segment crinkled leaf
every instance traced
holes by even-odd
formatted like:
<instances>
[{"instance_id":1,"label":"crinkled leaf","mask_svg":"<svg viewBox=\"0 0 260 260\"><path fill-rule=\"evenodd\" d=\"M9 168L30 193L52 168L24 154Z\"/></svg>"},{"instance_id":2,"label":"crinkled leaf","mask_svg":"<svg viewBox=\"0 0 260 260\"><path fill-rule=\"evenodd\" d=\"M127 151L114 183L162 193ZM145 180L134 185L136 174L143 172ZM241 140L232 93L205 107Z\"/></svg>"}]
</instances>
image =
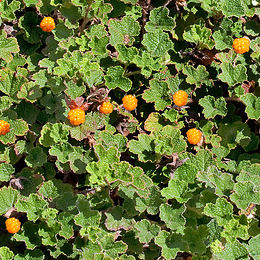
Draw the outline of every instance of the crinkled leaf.
<instances>
[{"instance_id":1,"label":"crinkled leaf","mask_svg":"<svg viewBox=\"0 0 260 260\"><path fill-rule=\"evenodd\" d=\"M168 34L160 30L153 30L155 31L145 33L143 39L142 44L146 47L153 57L159 57L165 55L169 50L173 48L173 43L170 39Z\"/></svg>"},{"instance_id":2,"label":"crinkled leaf","mask_svg":"<svg viewBox=\"0 0 260 260\"><path fill-rule=\"evenodd\" d=\"M18 191L10 187L5 187L5 186L0 189L0 213L1 215L6 213L8 210L12 208L14 204L17 200L18 195Z\"/></svg>"},{"instance_id":3,"label":"crinkled leaf","mask_svg":"<svg viewBox=\"0 0 260 260\"><path fill-rule=\"evenodd\" d=\"M240 98L246 105L246 107L245 111L250 119L253 119L258 120L260 117L260 97L256 97L255 95L251 93L248 93L244 95Z\"/></svg>"},{"instance_id":4,"label":"crinkled leaf","mask_svg":"<svg viewBox=\"0 0 260 260\"><path fill-rule=\"evenodd\" d=\"M158 110L163 110L168 106L171 104L170 96L169 96L168 92L169 90L168 85L167 83L163 81L159 81L155 79L154 79L150 81L150 89L145 90L142 96L147 102L155 102L155 109Z\"/></svg>"},{"instance_id":5,"label":"crinkled leaf","mask_svg":"<svg viewBox=\"0 0 260 260\"><path fill-rule=\"evenodd\" d=\"M13 259L14 255L14 254L8 247L4 246L0 247L0 256L1 260L9 260Z\"/></svg>"},{"instance_id":6,"label":"crinkled leaf","mask_svg":"<svg viewBox=\"0 0 260 260\"><path fill-rule=\"evenodd\" d=\"M0 166L0 181L6 181L6 182L10 180L11 176L15 171L14 167L10 164L5 163L1 163Z\"/></svg>"},{"instance_id":7,"label":"crinkled leaf","mask_svg":"<svg viewBox=\"0 0 260 260\"><path fill-rule=\"evenodd\" d=\"M208 71L207 71L205 66L201 65L200 65L196 68L195 68L191 66L185 66L183 70L183 73L188 76L187 77L186 79L187 83L192 84L196 84L194 85L199 86L205 82L209 81L208 80L209 75Z\"/></svg>"},{"instance_id":8,"label":"crinkled leaf","mask_svg":"<svg viewBox=\"0 0 260 260\"><path fill-rule=\"evenodd\" d=\"M20 49L19 48L16 38L12 37L7 37L6 33L2 30L2 32L0 35L0 58L6 61L7 62L11 62L13 58L12 53L18 53ZM17 4L17 0L12 2L16 2ZM1 5L3 4L5 3L1 3ZM1 14L2 16L2 13Z\"/></svg>"},{"instance_id":9,"label":"crinkled leaf","mask_svg":"<svg viewBox=\"0 0 260 260\"><path fill-rule=\"evenodd\" d=\"M230 63L222 63L220 66L222 71L218 76L221 81L226 82L229 86L233 86L246 80L247 80L247 70L245 66L241 64L234 66Z\"/></svg>"}]
</instances>

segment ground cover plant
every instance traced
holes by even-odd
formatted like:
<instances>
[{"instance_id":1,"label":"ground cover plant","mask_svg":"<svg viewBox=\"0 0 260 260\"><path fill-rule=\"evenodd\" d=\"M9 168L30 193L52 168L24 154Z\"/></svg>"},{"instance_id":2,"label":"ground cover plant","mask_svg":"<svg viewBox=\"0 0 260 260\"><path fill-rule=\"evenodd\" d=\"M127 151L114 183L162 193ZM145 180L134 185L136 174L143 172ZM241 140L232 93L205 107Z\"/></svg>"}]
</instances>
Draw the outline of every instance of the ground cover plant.
<instances>
[{"instance_id":1,"label":"ground cover plant","mask_svg":"<svg viewBox=\"0 0 260 260\"><path fill-rule=\"evenodd\" d=\"M226 260L245 259L260 259L260 229L259 225L260 183L260 157L259 150L260 108L259 67L260 55L259 20L260 10L258 1L239 0L13 0L1 0L0 6L0 258L5 260L14 259L123 259L222 259Z\"/></svg>"}]
</instances>

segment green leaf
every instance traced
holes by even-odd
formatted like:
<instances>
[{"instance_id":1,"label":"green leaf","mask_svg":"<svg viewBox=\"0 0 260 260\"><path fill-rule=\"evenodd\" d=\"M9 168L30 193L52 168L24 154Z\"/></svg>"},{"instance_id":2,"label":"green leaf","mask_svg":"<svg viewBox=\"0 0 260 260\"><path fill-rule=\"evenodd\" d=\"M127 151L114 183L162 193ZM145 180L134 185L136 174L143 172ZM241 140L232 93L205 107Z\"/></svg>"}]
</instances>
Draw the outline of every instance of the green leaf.
<instances>
[{"instance_id":1,"label":"green leaf","mask_svg":"<svg viewBox=\"0 0 260 260\"><path fill-rule=\"evenodd\" d=\"M138 52L137 48L133 47L127 47L123 44L119 44L116 46L117 52L118 50L118 55L117 59L121 60L123 62L132 63L132 62L134 58L138 53Z\"/></svg>"},{"instance_id":2,"label":"green leaf","mask_svg":"<svg viewBox=\"0 0 260 260\"><path fill-rule=\"evenodd\" d=\"M229 16L227 17L233 16L240 17L244 15L245 15L244 5L243 0L233 0L232 2L230 1L222 0L221 3L221 10L225 16Z\"/></svg>"},{"instance_id":3,"label":"green leaf","mask_svg":"<svg viewBox=\"0 0 260 260\"><path fill-rule=\"evenodd\" d=\"M134 42L134 36L138 36L140 31L140 26L138 22L133 18L129 16L125 16L121 21L117 20L110 20L109 23L110 41L110 42L114 47L118 44L132 45Z\"/></svg>"},{"instance_id":4,"label":"green leaf","mask_svg":"<svg viewBox=\"0 0 260 260\"><path fill-rule=\"evenodd\" d=\"M218 30L214 32L213 35L212 35L215 42L215 48L218 50L222 50L220 51L227 49L231 49L233 41L232 37L229 35L226 34L228 33L224 30Z\"/></svg>"},{"instance_id":5,"label":"green leaf","mask_svg":"<svg viewBox=\"0 0 260 260\"><path fill-rule=\"evenodd\" d=\"M159 234L160 228L157 224L151 224L151 222L145 219L142 219L142 220L136 223L134 227L137 233L137 236L140 242L141 243L145 243L147 244Z\"/></svg>"},{"instance_id":6,"label":"green leaf","mask_svg":"<svg viewBox=\"0 0 260 260\"><path fill-rule=\"evenodd\" d=\"M109 234L101 238L99 242L103 251L105 252L105 254L111 257L114 259L120 254L125 253L127 249L127 245L124 242L120 241L115 241L115 239L113 235L111 234Z\"/></svg>"},{"instance_id":7,"label":"green leaf","mask_svg":"<svg viewBox=\"0 0 260 260\"><path fill-rule=\"evenodd\" d=\"M108 230L115 231L123 229L126 230L130 230L133 226L135 222L134 219L132 219L124 217L125 213L124 211L123 213L123 208L119 206L117 206L107 210L109 211L105 213L106 217L105 225Z\"/></svg>"},{"instance_id":8,"label":"green leaf","mask_svg":"<svg viewBox=\"0 0 260 260\"><path fill-rule=\"evenodd\" d=\"M159 233L159 234L155 239L155 243L161 247L162 249L162 256L167 260L175 259L175 256L176 258L178 252L186 252L188 248L187 246L187 242L183 240L182 236L177 234L172 234L164 230Z\"/></svg>"},{"instance_id":9,"label":"green leaf","mask_svg":"<svg viewBox=\"0 0 260 260\"><path fill-rule=\"evenodd\" d=\"M39 146L31 149L28 155L25 159L26 164L30 167L33 168L40 167L47 162L47 157L46 153L44 153L43 149Z\"/></svg>"},{"instance_id":10,"label":"green leaf","mask_svg":"<svg viewBox=\"0 0 260 260\"><path fill-rule=\"evenodd\" d=\"M41 245L41 239L38 234L39 226L40 225L29 222L27 222L22 225L22 231L18 233L15 234L14 237L16 241L23 241L26 245L27 249L33 250L37 247L40 247Z\"/></svg>"},{"instance_id":11,"label":"green leaf","mask_svg":"<svg viewBox=\"0 0 260 260\"><path fill-rule=\"evenodd\" d=\"M149 32L145 33L143 39L142 43L148 50L151 53L152 57L160 57L166 54L169 50L173 48L173 43L170 39L168 34L160 30L154 30L153 32Z\"/></svg>"},{"instance_id":12,"label":"green leaf","mask_svg":"<svg viewBox=\"0 0 260 260\"><path fill-rule=\"evenodd\" d=\"M188 183L184 181L180 180L173 178L175 179L171 179L168 184L168 187L162 189L161 193L163 197L164 197L167 199L175 199L180 203L186 202L190 199L190 195L188 191Z\"/></svg>"},{"instance_id":13,"label":"green leaf","mask_svg":"<svg viewBox=\"0 0 260 260\"><path fill-rule=\"evenodd\" d=\"M7 37L6 33L2 30L2 32L0 35L0 58L4 60L8 63L12 61L13 59L12 53L18 53L20 49L19 48L18 43L16 39L17 38L11 37Z\"/></svg>"},{"instance_id":14,"label":"green leaf","mask_svg":"<svg viewBox=\"0 0 260 260\"><path fill-rule=\"evenodd\" d=\"M206 119L213 118L217 115L225 116L227 113L226 102L224 98L223 97L215 99L213 96L208 95L199 100L199 104L203 107L203 113Z\"/></svg>"},{"instance_id":15,"label":"green leaf","mask_svg":"<svg viewBox=\"0 0 260 260\"><path fill-rule=\"evenodd\" d=\"M255 95L251 93L248 93L239 98L246 104L246 108L245 111L250 119L253 119L258 120L260 117L260 97L256 97Z\"/></svg>"},{"instance_id":16,"label":"green leaf","mask_svg":"<svg viewBox=\"0 0 260 260\"><path fill-rule=\"evenodd\" d=\"M163 81L159 81L155 79L151 80L150 81L150 88L144 91L143 96L142 94L143 99L147 101L148 102L155 102L155 109L158 110L163 110L172 103L171 102L170 96L168 93L169 90L168 85L167 83Z\"/></svg>"},{"instance_id":17,"label":"green leaf","mask_svg":"<svg viewBox=\"0 0 260 260\"><path fill-rule=\"evenodd\" d=\"M8 247L4 246L3 246L1 247L0 248L0 256L1 260L12 260L14 256L14 254Z\"/></svg>"},{"instance_id":18,"label":"green leaf","mask_svg":"<svg viewBox=\"0 0 260 260\"><path fill-rule=\"evenodd\" d=\"M46 207L47 207L48 203L38 195L33 193L31 194L30 194L29 198L21 198L16 202L15 206L18 211L27 213L28 220L35 222L38 218L40 218L43 211Z\"/></svg>"},{"instance_id":19,"label":"green leaf","mask_svg":"<svg viewBox=\"0 0 260 260\"><path fill-rule=\"evenodd\" d=\"M214 46L214 42L211 38L211 30L207 28L204 26L197 24L193 24L186 29L183 34L183 39L189 42L191 42L197 44L199 49L203 49L207 48L208 49L212 49Z\"/></svg>"},{"instance_id":20,"label":"green leaf","mask_svg":"<svg viewBox=\"0 0 260 260\"><path fill-rule=\"evenodd\" d=\"M132 81L129 79L123 76L124 72L124 69L120 66L112 66L114 67L109 67L107 73L105 77L106 84L108 88L113 89L117 88L117 87L127 92L131 89L132 85Z\"/></svg>"},{"instance_id":21,"label":"green leaf","mask_svg":"<svg viewBox=\"0 0 260 260\"><path fill-rule=\"evenodd\" d=\"M8 210L12 208L14 204L17 200L18 195L18 191L10 187L5 187L5 186L0 189L0 213L1 215L6 213Z\"/></svg>"},{"instance_id":22,"label":"green leaf","mask_svg":"<svg viewBox=\"0 0 260 260\"><path fill-rule=\"evenodd\" d=\"M156 139L155 140L155 152L159 154L169 155L169 156L173 154L174 153L179 153L185 151L185 150L187 146L186 142L182 139L184 139L179 129L174 128L173 126L168 125L164 127L158 132L154 133Z\"/></svg>"},{"instance_id":23,"label":"green leaf","mask_svg":"<svg viewBox=\"0 0 260 260\"><path fill-rule=\"evenodd\" d=\"M10 164L5 163L1 163L0 166L0 181L6 181L6 182L10 180L11 176L15 171L14 167Z\"/></svg>"},{"instance_id":24,"label":"green leaf","mask_svg":"<svg viewBox=\"0 0 260 260\"><path fill-rule=\"evenodd\" d=\"M234 185L234 193L230 195L230 199L236 204L238 208L242 209L246 209L251 203L258 204L260 204L260 193L258 188L251 182L249 181L245 181L247 182L239 182Z\"/></svg>"},{"instance_id":25,"label":"green leaf","mask_svg":"<svg viewBox=\"0 0 260 260\"><path fill-rule=\"evenodd\" d=\"M249 243L247 248L249 252L249 253L253 258L255 260L259 259L260 255L260 235L259 233L256 237L252 237L249 241Z\"/></svg>"},{"instance_id":26,"label":"green leaf","mask_svg":"<svg viewBox=\"0 0 260 260\"><path fill-rule=\"evenodd\" d=\"M154 29L158 29L168 31L172 31L175 26L176 25L174 19L170 17L169 16L169 9L165 7L157 7L159 8L154 8L150 13L149 21L145 26L145 30L149 32L155 31L154 30Z\"/></svg>"},{"instance_id":27,"label":"green leaf","mask_svg":"<svg viewBox=\"0 0 260 260\"><path fill-rule=\"evenodd\" d=\"M208 81L209 74L205 66L201 65L200 65L195 69L194 67L190 66L185 66L183 70L183 73L188 76L187 77L186 79L187 83L192 84L194 84L199 87L200 86L204 83L207 83Z\"/></svg>"},{"instance_id":28,"label":"green leaf","mask_svg":"<svg viewBox=\"0 0 260 260\"><path fill-rule=\"evenodd\" d=\"M76 205L79 212L78 214L74 216L74 220L77 225L81 226L80 233L83 237L87 232L87 227L91 226L92 227L98 227L100 222L101 216L101 215L98 211L90 209L89 204L87 199L83 197L80 197L77 201Z\"/></svg>"},{"instance_id":29,"label":"green leaf","mask_svg":"<svg viewBox=\"0 0 260 260\"><path fill-rule=\"evenodd\" d=\"M227 243L224 248L224 251L222 247L220 251L221 252L213 254L219 259L228 260L235 260L239 259L243 260L247 260L249 259L247 250L240 242L236 241L233 243Z\"/></svg>"},{"instance_id":30,"label":"green leaf","mask_svg":"<svg viewBox=\"0 0 260 260\"><path fill-rule=\"evenodd\" d=\"M98 55L102 55L106 54L108 50L106 49L108 48L106 48L109 43L109 38L106 36L101 38L97 38L99 37L94 36L89 43L89 47L91 47L94 54Z\"/></svg>"},{"instance_id":31,"label":"green leaf","mask_svg":"<svg viewBox=\"0 0 260 260\"><path fill-rule=\"evenodd\" d=\"M184 218L183 214L186 208L183 204L180 208L175 208L170 205L166 204L162 204L160 207L160 216L161 220L165 222L166 226L177 233L184 234L184 232L186 221L185 216Z\"/></svg>"},{"instance_id":32,"label":"green leaf","mask_svg":"<svg viewBox=\"0 0 260 260\"><path fill-rule=\"evenodd\" d=\"M7 19L9 21L15 20L16 18L15 12L20 8L21 3L18 1L15 0L11 2L10 3L6 1L2 1L1 6L0 4L0 8L1 18L3 19Z\"/></svg>"},{"instance_id":33,"label":"green leaf","mask_svg":"<svg viewBox=\"0 0 260 260\"><path fill-rule=\"evenodd\" d=\"M226 82L229 86L233 86L246 80L247 80L247 70L245 66L241 64L234 66L230 63L222 63L220 66L221 70L222 68L222 73L219 74L218 77L221 81Z\"/></svg>"},{"instance_id":34,"label":"green leaf","mask_svg":"<svg viewBox=\"0 0 260 260\"><path fill-rule=\"evenodd\" d=\"M259 23L255 22L257 21L252 20L248 20L245 25L244 29L246 34L249 35L254 36L258 36L259 33L258 32L260 31L260 27Z\"/></svg>"},{"instance_id":35,"label":"green leaf","mask_svg":"<svg viewBox=\"0 0 260 260\"><path fill-rule=\"evenodd\" d=\"M34 12L25 12L23 16L19 19L19 27L23 29L24 33L24 40L32 44L36 44L36 43L40 42L40 36L41 36L43 32L39 26L38 26L40 23L40 17Z\"/></svg>"},{"instance_id":36,"label":"green leaf","mask_svg":"<svg viewBox=\"0 0 260 260\"><path fill-rule=\"evenodd\" d=\"M133 153L138 155L138 159L143 162L152 161L156 160L156 156L154 152L155 146L153 137L145 134L139 134L138 136L138 140L133 140L132 138L128 144L129 151Z\"/></svg>"},{"instance_id":37,"label":"green leaf","mask_svg":"<svg viewBox=\"0 0 260 260\"><path fill-rule=\"evenodd\" d=\"M74 220L73 222L74 215L70 213L67 212L63 212L59 214L58 218L59 222L61 225L61 230L59 231L59 235L67 239L69 239L73 236L74 232Z\"/></svg>"},{"instance_id":38,"label":"green leaf","mask_svg":"<svg viewBox=\"0 0 260 260\"><path fill-rule=\"evenodd\" d=\"M250 129L248 125L240 121L236 121L231 124L230 123L220 124L217 134L222 137L221 145L222 145L229 148L230 149L234 149L238 144L242 146L244 148L250 143L251 139L251 133Z\"/></svg>"},{"instance_id":39,"label":"green leaf","mask_svg":"<svg viewBox=\"0 0 260 260\"><path fill-rule=\"evenodd\" d=\"M222 198L218 198L215 204L211 203L209 203L205 206L204 211L203 213L207 216L209 216L215 218L218 224L218 225L223 226L227 224L232 218L233 211L233 207L231 203L229 203L226 199Z\"/></svg>"}]
</instances>

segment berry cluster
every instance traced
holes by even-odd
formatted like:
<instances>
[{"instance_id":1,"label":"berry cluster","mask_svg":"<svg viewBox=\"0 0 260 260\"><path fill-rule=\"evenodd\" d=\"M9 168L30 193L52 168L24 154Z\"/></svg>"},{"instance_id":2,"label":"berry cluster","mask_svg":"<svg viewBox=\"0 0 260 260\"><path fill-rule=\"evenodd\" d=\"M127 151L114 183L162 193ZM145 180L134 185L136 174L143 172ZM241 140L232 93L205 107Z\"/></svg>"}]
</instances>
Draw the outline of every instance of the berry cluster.
<instances>
[{"instance_id":1,"label":"berry cluster","mask_svg":"<svg viewBox=\"0 0 260 260\"><path fill-rule=\"evenodd\" d=\"M73 108L75 109L71 109L68 114L68 118L71 124L71 125L76 126L77 126L85 122L85 111L83 109L79 108Z\"/></svg>"},{"instance_id":2,"label":"berry cluster","mask_svg":"<svg viewBox=\"0 0 260 260\"><path fill-rule=\"evenodd\" d=\"M12 234L17 233L20 229L21 225L21 221L20 223L19 219L17 219L13 217L12 218L8 218L5 222L6 228L7 231Z\"/></svg>"},{"instance_id":3,"label":"berry cluster","mask_svg":"<svg viewBox=\"0 0 260 260\"><path fill-rule=\"evenodd\" d=\"M137 106L137 98L134 96L129 94L129 95L124 96L122 100L124 108L129 111L130 111L134 110Z\"/></svg>"},{"instance_id":4,"label":"berry cluster","mask_svg":"<svg viewBox=\"0 0 260 260\"><path fill-rule=\"evenodd\" d=\"M106 101L102 103L99 109L99 112L103 114L109 114L113 112L113 105L108 101Z\"/></svg>"},{"instance_id":5,"label":"berry cluster","mask_svg":"<svg viewBox=\"0 0 260 260\"><path fill-rule=\"evenodd\" d=\"M250 40L246 38L237 38L233 41L233 45L232 46L235 52L239 54L242 54L248 52L250 48Z\"/></svg>"},{"instance_id":6,"label":"berry cluster","mask_svg":"<svg viewBox=\"0 0 260 260\"><path fill-rule=\"evenodd\" d=\"M180 107L181 106L183 106L187 104L188 99L188 95L185 91L181 90L177 91L173 96L173 100L174 104Z\"/></svg>"},{"instance_id":7,"label":"berry cluster","mask_svg":"<svg viewBox=\"0 0 260 260\"><path fill-rule=\"evenodd\" d=\"M43 31L48 32L53 31L51 30L55 29L55 23L53 18L51 17L44 17L40 24L40 27Z\"/></svg>"},{"instance_id":8,"label":"berry cluster","mask_svg":"<svg viewBox=\"0 0 260 260\"><path fill-rule=\"evenodd\" d=\"M10 124L7 122L3 120L0 120L0 135L4 135L8 133L10 130Z\"/></svg>"},{"instance_id":9,"label":"berry cluster","mask_svg":"<svg viewBox=\"0 0 260 260\"><path fill-rule=\"evenodd\" d=\"M187 136L188 141L190 144L194 144L195 145L199 143L201 141L202 135L201 131L195 128L191 128L193 129L189 129L186 134Z\"/></svg>"}]
</instances>

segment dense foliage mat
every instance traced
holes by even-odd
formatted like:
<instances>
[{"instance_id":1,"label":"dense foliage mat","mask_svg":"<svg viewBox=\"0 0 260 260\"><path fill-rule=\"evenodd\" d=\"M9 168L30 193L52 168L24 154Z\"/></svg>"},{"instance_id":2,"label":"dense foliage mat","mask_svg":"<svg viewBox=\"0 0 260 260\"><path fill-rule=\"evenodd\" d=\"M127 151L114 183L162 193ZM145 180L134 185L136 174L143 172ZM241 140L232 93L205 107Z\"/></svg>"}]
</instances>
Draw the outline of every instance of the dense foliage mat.
<instances>
[{"instance_id":1,"label":"dense foliage mat","mask_svg":"<svg viewBox=\"0 0 260 260\"><path fill-rule=\"evenodd\" d=\"M260 183L260 164L259 143L260 109L259 67L260 55L259 20L260 10L258 1L238 0L78 0L1 0L0 5L0 119L3 124L0 141L0 259L123 259L173 259L179 257L198 259L260 259L260 229L259 225Z\"/></svg>"}]
</instances>

